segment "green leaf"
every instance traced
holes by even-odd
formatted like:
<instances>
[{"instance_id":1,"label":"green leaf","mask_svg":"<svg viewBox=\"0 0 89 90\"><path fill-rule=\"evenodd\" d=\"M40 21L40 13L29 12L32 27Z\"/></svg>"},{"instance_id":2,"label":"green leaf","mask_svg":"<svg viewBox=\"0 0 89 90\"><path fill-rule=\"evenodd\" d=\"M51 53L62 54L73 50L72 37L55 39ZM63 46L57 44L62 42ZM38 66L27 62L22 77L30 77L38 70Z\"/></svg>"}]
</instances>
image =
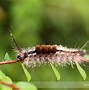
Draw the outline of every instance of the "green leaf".
<instances>
[{"instance_id":1,"label":"green leaf","mask_svg":"<svg viewBox=\"0 0 89 90\"><path fill-rule=\"evenodd\" d=\"M26 82L17 82L15 85L22 90L37 90L37 87L34 85L30 83Z\"/></svg>"},{"instance_id":2,"label":"green leaf","mask_svg":"<svg viewBox=\"0 0 89 90\"><path fill-rule=\"evenodd\" d=\"M12 83L12 80L7 76L6 76L2 79L5 83L6 82L10 84Z\"/></svg>"},{"instance_id":3,"label":"green leaf","mask_svg":"<svg viewBox=\"0 0 89 90\"><path fill-rule=\"evenodd\" d=\"M0 85L0 90L11 90L13 89L9 87L4 85Z\"/></svg>"},{"instance_id":4,"label":"green leaf","mask_svg":"<svg viewBox=\"0 0 89 90\"><path fill-rule=\"evenodd\" d=\"M31 79L31 75L30 74L23 64L21 63L23 69L27 79L27 81L30 81Z\"/></svg>"},{"instance_id":5,"label":"green leaf","mask_svg":"<svg viewBox=\"0 0 89 90\"><path fill-rule=\"evenodd\" d=\"M85 81L86 77L86 73L85 72L79 64L78 62L75 62L76 65L78 70Z\"/></svg>"},{"instance_id":6,"label":"green leaf","mask_svg":"<svg viewBox=\"0 0 89 90\"><path fill-rule=\"evenodd\" d=\"M12 80L1 71L0 72L0 80L1 80L9 84L13 83L12 82ZM0 84L0 90L12 90L10 87Z\"/></svg>"},{"instance_id":7,"label":"green leaf","mask_svg":"<svg viewBox=\"0 0 89 90\"><path fill-rule=\"evenodd\" d=\"M0 69L0 78L1 80L4 76L5 78L5 75Z\"/></svg>"},{"instance_id":8,"label":"green leaf","mask_svg":"<svg viewBox=\"0 0 89 90\"><path fill-rule=\"evenodd\" d=\"M8 54L9 53L6 53L4 59L5 60L11 60L11 59Z\"/></svg>"},{"instance_id":9,"label":"green leaf","mask_svg":"<svg viewBox=\"0 0 89 90\"><path fill-rule=\"evenodd\" d=\"M58 71L55 66L51 63L50 64L51 66L55 75L57 80L60 80L60 75Z\"/></svg>"},{"instance_id":10,"label":"green leaf","mask_svg":"<svg viewBox=\"0 0 89 90\"><path fill-rule=\"evenodd\" d=\"M89 44L89 40L81 47L81 51L83 49Z\"/></svg>"},{"instance_id":11,"label":"green leaf","mask_svg":"<svg viewBox=\"0 0 89 90\"><path fill-rule=\"evenodd\" d=\"M1 71L0 72L0 80L2 80L9 83L12 83L12 80Z\"/></svg>"}]
</instances>

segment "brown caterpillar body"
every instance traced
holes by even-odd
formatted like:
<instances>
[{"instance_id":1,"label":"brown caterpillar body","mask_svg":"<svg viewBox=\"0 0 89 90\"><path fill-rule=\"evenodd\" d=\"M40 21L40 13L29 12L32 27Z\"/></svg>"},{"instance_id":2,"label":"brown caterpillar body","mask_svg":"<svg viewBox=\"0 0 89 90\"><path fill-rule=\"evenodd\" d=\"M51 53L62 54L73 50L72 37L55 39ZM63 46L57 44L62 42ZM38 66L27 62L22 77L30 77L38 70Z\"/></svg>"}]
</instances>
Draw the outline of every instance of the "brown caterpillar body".
<instances>
[{"instance_id":1,"label":"brown caterpillar body","mask_svg":"<svg viewBox=\"0 0 89 90\"><path fill-rule=\"evenodd\" d=\"M59 51L61 52L70 53L78 53L83 56L85 53L83 51L76 49L78 50L65 50L57 49L57 45L36 45L34 53L35 52L37 54L48 54L53 53L54 54Z\"/></svg>"},{"instance_id":2,"label":"brown caterpillar body","mask_svg":"<svg viewBox=\"0 0 89 90\"><path fill-rule=\"evenodd\" d=\"M41 54L45 54L56 53L57 51L57 47L54 45L37 45L35 48L35 52L38 54L43 53Z\"/></svg>"},{"instance_id":3,"label":"brown caterpillar body","mask_svg":"<svg viewBox=\"0 0 89 90\"><path fill-rule=\"evenodd\" d=\"M36 54L37 55L41 54L43 55L47 54L46 55L54 54L58 52L61 53L65 53L65 55L69 53L69 54L73 54L74 52L75 55L78 54L81 56L83 56L85 53L83 51L76 49L72 49L64 47L60 45L59 46L55 45L36 45L36 47L34 47L34 50L30 50L32 49L28 50L30 49L24 50L20 53L19 52L17 58L20 60L24 60L26 58L30 55ZM61 56L60 55L60 57L61 57Z\"/></svg>"},{"instance_id":4,"label":"brown caterpillar body","mask_svg":"<svg viewBox=\"0 0 89 90\"><path fill-rule=\"evenodd\" d=\"M18 60L24 61L23 62L24 64L29 67L35 67L36 65L40 65L46 63L52 63L56 65L64 65L73 63L77 62L80 63L84 61L85 60L87 59L83 57L85 56L84 55L87 53L82 50L70 48L64 47L60 45L38 45L32 48L24 49L22 49L22 52L18 52L18 57L17 55Z\"/></svg>"}]
</instances>

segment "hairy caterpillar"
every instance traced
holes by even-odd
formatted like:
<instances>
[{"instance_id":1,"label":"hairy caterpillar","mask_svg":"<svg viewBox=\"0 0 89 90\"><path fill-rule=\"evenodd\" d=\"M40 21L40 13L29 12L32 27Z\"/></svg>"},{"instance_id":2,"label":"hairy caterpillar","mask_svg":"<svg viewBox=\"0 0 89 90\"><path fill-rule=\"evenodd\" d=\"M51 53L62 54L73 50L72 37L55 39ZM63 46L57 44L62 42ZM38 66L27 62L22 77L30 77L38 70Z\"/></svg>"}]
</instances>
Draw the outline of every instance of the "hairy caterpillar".
<instances>
[{"instance_id":1,"label":"hairy caterpillar","mask_svg":"<svg viewBox=\"0 0 89 90\"><path fill-rule=\"evenodd\" d=\"M18 54L17 56L18 60L24 61L23 62L24 64L29 67L35 67L35 66L47 63L51 63L57 65L62 65L71 64L75 64L75 62L81 63L87 60L84 56L85 54L86 56L86 51L78 49L64 47L61 45L36 45L35 47L24 49L20 48L14 38L12 34L11 35L13 40L18 50Z\"/></svg>"},{"instance_id":2,"label":"hairy caterpillar","mask_svg":"<svg viewBox=\"0 0 89 90\"><path fill-rule=\"evenodd\" d=\"M23 60L23 63L27 66L32 67L36 67L34 66L40 65L46 63L52 63L56 65L62 65L69 64L77 62L79 63L83 62L86 58L84 58L84 55L87 53L83 51L78 49L75 49L64 47L60 45L38 45L35 47L26 49L22 49L22 52L19 53L18 51L18 57L17 55L18 60Z\"/></svg>"}]
</instances>

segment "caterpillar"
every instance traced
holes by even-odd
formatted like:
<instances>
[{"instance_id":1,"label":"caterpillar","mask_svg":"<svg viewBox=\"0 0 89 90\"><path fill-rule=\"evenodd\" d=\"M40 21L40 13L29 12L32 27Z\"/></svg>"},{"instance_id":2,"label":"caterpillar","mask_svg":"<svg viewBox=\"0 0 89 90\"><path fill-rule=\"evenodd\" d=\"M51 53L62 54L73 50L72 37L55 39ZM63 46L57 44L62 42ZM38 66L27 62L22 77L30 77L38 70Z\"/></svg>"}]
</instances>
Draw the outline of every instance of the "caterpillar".
<instances>
[{"instance_id":1,"label":"caterpillar","mask_svg":"<svg viewBox=\"0 0 89 90\"><path fill-rule=\"evenodd\" d=\"M77 61L79 63L83 62L85 60L84 55L87 53L83 51L78 49L75 49L64 47L60 45L38 45L32 48L24 49L23 48L21 53L18 52L18 57L17 55L18 60L23 60L23 63L27 66L31 67L35 67L35 66L47 63L52 63L56 65L62 65L69 64L73 63Z\"/></svg>"},{"instance_id":2,"label":"caterpillar","mask_svg":"<svg viewBox=\"0 0 89 90\"><path fill-rule=\"evenodd\" d=\"M86 51L80 49L70 48L64 47L61 45L36 45L35 47L24 49L25 48L20 48L14 38L12 34L11 35L16 47L17 47L18 51L17 54L17 59L22 61L27 67L33 67L41 65L41 64L50 63L57 65L75 64L75 62L81 63L87 60L84 56L85 54L86 56Z\"/></svg>"}]
</instances>

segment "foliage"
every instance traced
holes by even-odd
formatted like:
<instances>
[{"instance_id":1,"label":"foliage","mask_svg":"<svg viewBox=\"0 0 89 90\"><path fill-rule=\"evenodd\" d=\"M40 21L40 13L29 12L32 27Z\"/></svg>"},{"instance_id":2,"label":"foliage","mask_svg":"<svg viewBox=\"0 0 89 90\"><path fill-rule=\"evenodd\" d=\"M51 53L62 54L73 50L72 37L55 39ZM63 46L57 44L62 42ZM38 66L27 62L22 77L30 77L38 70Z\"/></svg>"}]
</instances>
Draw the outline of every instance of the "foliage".
<instances>
[{"instance_id":1,"label":"foliage","mask_svg":"<svg viewBox=\"0 0 89 90\"><path fill-rule=\"evenodd\" d=\"M20 46L23 48L31 47L37 44L61 44L64 46L79 48L81 48L84 44L85 42L89 40L89 0L17 0L19 1L13 0L0 0L0 61L3 61L3 56L7 51L12 59L16 59L17 54L14 52L12 42L10 38L9 31L10 28ZM86 73L87 71L87 76L89 76L88 68L85 63L85 67L83 66L82 65L83 69L84 67L85 73L78 64L76 70L75 65L73 70L70 66L64 67L59 67L57 68L59 72L60 70L60 74L59 74L55 73L55 74L60 81L80 81L82 80L80 76L80 74L81 74L84 79L86 78L85 71ZM45 81L43 80L55 81L55 77L53 73L54 72L50 72L51 70L47 64L45 67L29 68L28 71L29 72L31 73L32 78L31 80L33 81L38 80ZM21 64L13 64L11 65L6 65L0 66L0 70L2 70L6 75L10 76L13 81L21 81L25 80L25 75L23 74L23 70L20 65ZM86 48L83 47L83 49L86 49L88 54L89 54L89 43L88 43ZM7 57L8 59L6 60L10 60L8 56L8 54L6 54L4 59L5 61ZM30 75L26 75L29 76L28 82L31 79ZM89 77L87 77L88 78L84 81L89 81ZM89 57L89 55L88 55L85 57ZM61 78L60 80L60 75L61 73ZM78 68L79 72L77 72L77 71ZM12 28L9 27L13 26L12 27ZM56 70L53 71L56 72Z\"/></svg>"},{"instance_id":2,"label":"foliage","mask_svg":"<svg viewBox=\"0 0 89 90\"><path fill-rule=\"evenodd\" d=\"M5 60L11 60L11 59L8 54L9 53L6 53L4 59Z\"/></svg>"},{"instance_id":3,"label":"foliage","mask_svg":"<svg viewBox=\"0 0 89 90\"><path fill-rule=\"evenodd\" d=\"M31 75L30 74L22 63L21 62L22 67L27 78L27 81L30 81L31 79Z\"/></svg>"},{"instance_id":4,"label":"foliage","mask_svg":"<svg viewBox=\"0 0 89 90\"><path fill-rule=\"evenodd\" d=\"M57 79L58 80L60 80L60 75L58 71L52 63L50 63L51 66Z\"/></svg>"},{"instance_id":5,"label":"foliage","mask_svg":"<svg viewBox=\"0 0 89 90\"><path fill-rule=\"evenodd\" d=\"M85 72L77 62L75 62L78 70L79 70L80 73L84 80L86 79L86 73Z\"/></svg>"},{"instance_id":6,"label":"foliage","mask_svg":"<svg viewBox=\"0 0 89 90\"><path fill-rule=\"evenodd\" d=\"M15 90L15 87L14 89L10 86L9 86L2 84L1 85L1 81L2 81L8 84L13 84L13 83L10 77L6 76L1 70L0 73L0 90L13 90L11 89ZM22 81L24 82L21 82L20 81L15 83L14 82L14 86L18 88L20 89L18 90L37 90L37 89L33 84ZM17 89L16 88L16 90L17 90Z\"/></svg>"},{"instance_id":7,"label":"foliage","mask_svg":"<svg viewBox=\"0 0 89 90\"><path fill-rule=\"evenodd\" d=\"M4 84L2 82L6 83L7 84L13 84L11 78L7 76L1 71L0 72L0 82L1 86L0 84L0 90L13 90L11 89L15 90L13 89L13 85L12 87ZM37 89L33 84L29 83L23 81L23 82L20 81L16 83L15 82L14 87L18 88L22 90L31 90L29 89L33 90L37 90ZM30 81L31 77L29 72L27 70L23 64L21 64L25 74L27 78L27 81ZM5 60L7 61L8 59L11 60L11 59L8 54L9 53L6 53L4 59ZM16 90L17 90L17 89L16 88Z\"/></svg>"},{"instance_id":8,"label":"foliage","mask_svg":"<svg viewBox=\"0 0 89 90\"><path fill-rule=\"evenodd\" d=\"M14 85L18 86L21 90L37 90L37 89L33 84L25 82L18 82Z\"/></svg>"}]
</instances>

